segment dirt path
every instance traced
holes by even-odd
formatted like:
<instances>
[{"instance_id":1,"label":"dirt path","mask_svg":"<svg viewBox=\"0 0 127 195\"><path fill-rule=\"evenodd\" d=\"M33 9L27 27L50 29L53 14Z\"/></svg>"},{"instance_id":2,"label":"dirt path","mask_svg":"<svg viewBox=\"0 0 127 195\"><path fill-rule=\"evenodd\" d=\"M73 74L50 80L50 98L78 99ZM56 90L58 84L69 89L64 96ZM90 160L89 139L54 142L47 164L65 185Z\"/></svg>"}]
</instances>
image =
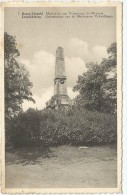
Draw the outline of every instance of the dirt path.
<instances>
[{"instance_id":1,"label":"dirt path","mask_svg":"<svg viewBox=\"0 0 127 195\"><path fill-rule=\"evenodd\" d=\"M70 187L74 188L91 188L110 187L114 188L117 187L117 174L116 149L113 147L90 147L87 149L80 149L77 147L62 146L57 148L51 148L50 152L43 153L36 151L29 151L24 150L10 151L6 153L6 188L47 188L51 187L62 188L66 188Z\"/></svg>"}]
</instances>

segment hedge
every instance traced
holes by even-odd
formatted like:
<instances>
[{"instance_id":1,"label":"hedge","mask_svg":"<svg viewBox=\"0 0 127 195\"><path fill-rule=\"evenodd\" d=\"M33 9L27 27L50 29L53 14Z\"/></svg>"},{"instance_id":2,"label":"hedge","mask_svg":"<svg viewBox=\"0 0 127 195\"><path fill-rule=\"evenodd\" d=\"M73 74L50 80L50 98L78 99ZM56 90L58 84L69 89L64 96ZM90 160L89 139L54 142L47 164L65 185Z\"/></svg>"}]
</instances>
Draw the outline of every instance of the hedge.
<instances>
[{"instance_id":1,"label":"hedge","mask_svg":"<svg viewBox=\"0 0 127 195\"><path fill-rule=\"evenodd\" d=\"M67 114L63 113L44 109L40 111L34 109L30 109L25 112L21 113L16 117L7 122L6 129L6 135L7 143L17 147L30 146L43 146L41 147L55 146L68 144L77 145L95 145L116 143L117 139L117 120L115 115L108 114L104 113L94 112L86 110L82 110L74 109L70 110Z\"/></svg>"}]
</instances>

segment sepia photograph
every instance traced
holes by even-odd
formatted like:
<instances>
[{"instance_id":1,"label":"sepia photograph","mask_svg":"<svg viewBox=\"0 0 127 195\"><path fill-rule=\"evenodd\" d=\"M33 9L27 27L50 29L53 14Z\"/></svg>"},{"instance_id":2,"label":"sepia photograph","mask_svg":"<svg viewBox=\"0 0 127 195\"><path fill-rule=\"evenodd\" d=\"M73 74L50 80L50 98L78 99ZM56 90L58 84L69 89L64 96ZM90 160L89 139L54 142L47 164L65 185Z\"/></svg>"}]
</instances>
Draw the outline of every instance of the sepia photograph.
<instances>
[{"instance_id":1,"label":"sepia photograph","mask_svg":"<svg viewBox=\"0 0 127 195\"><path fill-rule=\"evenodd\" d=\"M10 3L3 4L2 13L3 14L4 58L4 131L2 135L3 143L2 178L2 188L4 193L36 193L40 192L45 193L83 193L87 192L91 193L108 192L121 192L121 101L122 92L121 88L122 72L122 58L121 53L122 47L121 34L122 28L121 3L30 3Z\"/></svg>"}]
</instances>

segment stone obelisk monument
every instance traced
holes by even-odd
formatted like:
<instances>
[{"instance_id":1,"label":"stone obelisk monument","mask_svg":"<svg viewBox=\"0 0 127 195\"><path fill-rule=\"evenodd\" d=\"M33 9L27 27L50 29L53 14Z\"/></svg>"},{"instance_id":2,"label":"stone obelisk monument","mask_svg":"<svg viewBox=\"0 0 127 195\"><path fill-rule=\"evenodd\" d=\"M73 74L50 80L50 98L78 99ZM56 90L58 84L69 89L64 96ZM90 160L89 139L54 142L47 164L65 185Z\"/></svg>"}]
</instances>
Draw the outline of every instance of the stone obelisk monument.
<instances>
[{"instance_id":1,"label":"stone obelisk monument","mask_svg":"<svg viewBox=\"0 0 127 195\"><path fill-rule=\"evenodd\" d=\"M71 101L67 94L67 79L65 71L64 53L64 51L62 47L58 47L56 51L56 59L55 70L54 87L54 96L52 96L52 97L46 104L47 108L49 108L57 110L63 110L61 111L66 110L64 111L68 110L68 108L70 104Z\"/></svg>"},{"instance_id":2,"label":"stone obelisk monument","mask_svg":"<svg viewBox=\"0 0 127 195\"><path fill-rule=\"evenodd\" d=\"M54 95L67 95L67 87L66 80L67 78L65 74L65 70L64 55L64 51L62 47L58 47L56 51L56 59L55 72L54 87Z\"/></svg>"}]
</instances>

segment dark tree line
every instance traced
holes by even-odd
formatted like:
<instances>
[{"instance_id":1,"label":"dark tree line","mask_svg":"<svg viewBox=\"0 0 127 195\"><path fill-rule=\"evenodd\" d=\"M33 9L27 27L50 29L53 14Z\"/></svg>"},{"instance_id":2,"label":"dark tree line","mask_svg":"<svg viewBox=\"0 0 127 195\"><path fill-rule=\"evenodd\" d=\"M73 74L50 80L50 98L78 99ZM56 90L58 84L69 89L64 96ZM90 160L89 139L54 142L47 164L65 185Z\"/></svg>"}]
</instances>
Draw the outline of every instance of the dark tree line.
<instances>
[{"instance_id":1,"label":"dark tree line","mask_svg":"<svg viewBox=\"0 0 127 195\"><path fill-rule=\"evenodd\" d=\"M15 116L16 115L22 110L22 106L23 100L34 101L32 97L31 88L32 88L32 84L29 79L29 72L28 72L23 64L19 64L17 60L16 61L17 58L20 54L18 48L17 50L17 45L15 37L12 36L7 33L5 33L4 36L4 53L5 69L4 67L5 73L5 113L6 119L8 119Z\"/></svg>"},{"instance_id":2,"label":"dark tree line","mask_svg":"<svg viewBox=\"0 0 127 195\"><path fill-rule=\"evenodd\" d=\"M78 80L76 85L73 90L75 91L79 91L79 95L76 97L76 101L78 106L84 108L91 110L102 112L112 113L116 113L117 101L117 70L116 72L117 66L117 48L116 43L114 43L106 50L109 55L108 59L103 59L101 63L100 64L90 63L87 64L87 72L83 73L83 75L79 76L78 75Z\"/></svg>"},{"instance_id":3,"label":"dark tree line","mask_svg":"<svg viewBox=\"0 0 127 195\"><path fill-rule=\"evenodd\" d=\"M117 84L117 75L116 71L117 61L117 56L116 43L112 44L107 51L109 55L108 59L103 59L99 65L92 62L87 64L87 71L78 77L77 85L74 87L74 91L79 91L79 94L76 98L76 105L65 114L58 111L50 111L46 109L41 110L29 109L25 112L22 111L22 104L24 100L33 101L31 90L32 84L29 79L29 74L24 65L18 63L17 59L20 54L17 45L15 37L8 35L10 34L5 33L4 42L5 48L4 52L5 64L5 117L6 136L7 144L17 147L30 146L39 146L45 147L63 145L61 144L84 145L92 145L117 143L117 122L116 118Z\"/></svg>"},{"instance_id":4,"label":"dark tree line","mask_svg":"<svg viewBox=\"0 0 127 195\"><path fill-rule=\"evenodd\" d=\"M93 62L87 63L87 72L83 73L82 75L78 76L78 80L76 85L74 87L73 91L79 91L79 95L76 97L77 107L101 112L114 113L116 112L117 103L117 74L116 70L117 64L117 47L115 42L106 50L109 55L108 59L103 59L101 63L99 64ZM18 63L17 58L20 54L17 48L16 38L6 33L5 34L4 38L4 42L5 48L4 46L5 69L5 109L6 117L9 118L19 113L22 109L22 104L24 100L33 101L31 90L32 84L29 79L29 73L26 69L24 65Z\"/></svg>"}]
</instances>

